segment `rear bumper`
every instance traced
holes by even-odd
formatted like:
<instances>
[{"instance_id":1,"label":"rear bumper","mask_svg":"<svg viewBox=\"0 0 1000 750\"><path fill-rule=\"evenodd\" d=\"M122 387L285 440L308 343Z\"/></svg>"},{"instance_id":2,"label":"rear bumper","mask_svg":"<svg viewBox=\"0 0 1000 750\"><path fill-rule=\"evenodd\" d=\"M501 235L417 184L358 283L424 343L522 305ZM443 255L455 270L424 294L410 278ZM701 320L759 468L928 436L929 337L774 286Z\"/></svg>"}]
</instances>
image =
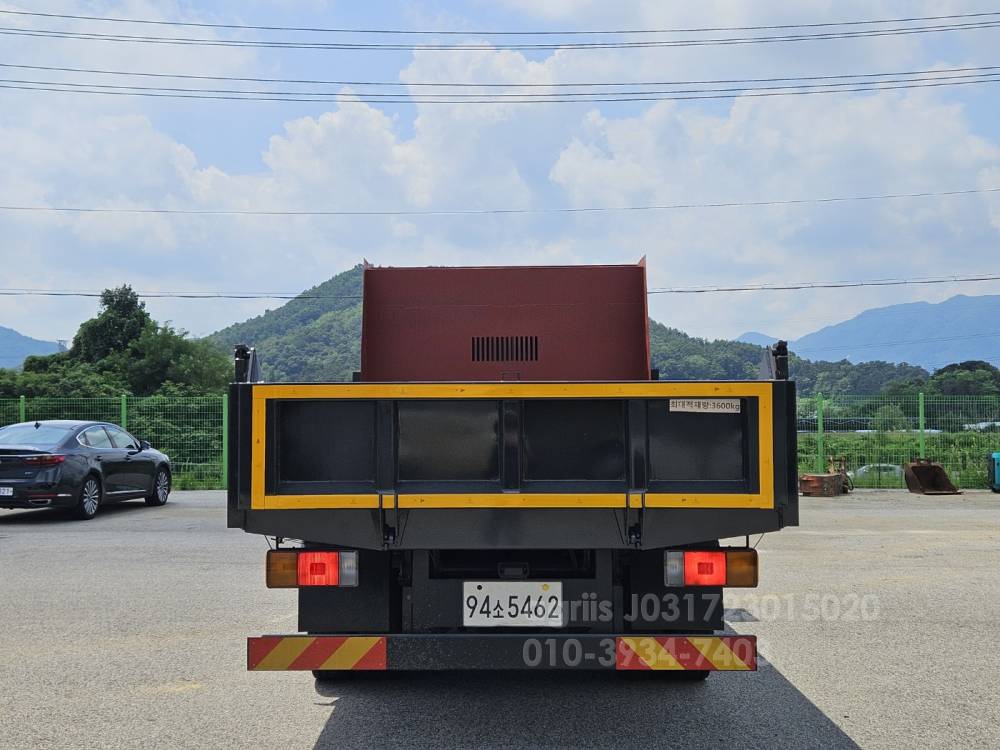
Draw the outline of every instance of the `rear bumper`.
<instances>
[{"instance_id":1,"label":"rear bumper","mask_svg":"<svg viewBox=\"0 0 1000 750\"><path fill-rule=\"evenodd\" d=\"M247 638L247 667L249 671L334 670L539 670L543 669L756 671L756 637L741 635L708 636L671 634L666 636L450 634L438 635L336 636L280 635Z\"/></svg>"},{"instance_id":2,"label":"rear bumper","mask_svg":"<svg viewBox=\"0 0 1000 750\"><path fill-rule=\"evenodd\" d=\"M0 508L9 509L23 509L47 507L70 507L76 504L76 498L74 494L62 486L27 484L17 485L0 480L0 485L14 486L14 494L0 496Z\"/></svg>"}]
</instances>

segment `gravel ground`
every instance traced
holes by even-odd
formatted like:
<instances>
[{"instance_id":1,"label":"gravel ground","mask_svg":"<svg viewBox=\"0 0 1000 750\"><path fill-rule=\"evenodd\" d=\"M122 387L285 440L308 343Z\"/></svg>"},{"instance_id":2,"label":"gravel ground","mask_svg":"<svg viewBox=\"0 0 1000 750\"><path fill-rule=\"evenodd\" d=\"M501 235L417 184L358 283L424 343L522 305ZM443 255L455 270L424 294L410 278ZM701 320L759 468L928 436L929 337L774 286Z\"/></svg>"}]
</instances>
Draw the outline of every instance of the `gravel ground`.
<instances>
[{"instance_id":1,"label":"gravel ground","mask_svg":"<svg viewBox=\"0 0 1000 750\"><path fill-rule=\"evenodd\" d=\"M223 493L177 491L163 509L132 503L106 509L93 521L80 524L49 511L0 511L0 748L223 748L268 746L284 748L425 747L720 747L995 747L1000 745L1000 708L993 691L1000 664L996 643L1000 613L1000 496L983 493L932 499L897 493L863 491L845 499L802 499L802 525L761 539L761 587L726 595L730 621L735 631L758 634L763 662L757 674L720 674L699 685L602 673L364 675L336 685L316 685L307 673L245 673L245 635L295 628L295 592L265 590L263 583L264 539L224 529Z\"/></svg>"}]
</instances>

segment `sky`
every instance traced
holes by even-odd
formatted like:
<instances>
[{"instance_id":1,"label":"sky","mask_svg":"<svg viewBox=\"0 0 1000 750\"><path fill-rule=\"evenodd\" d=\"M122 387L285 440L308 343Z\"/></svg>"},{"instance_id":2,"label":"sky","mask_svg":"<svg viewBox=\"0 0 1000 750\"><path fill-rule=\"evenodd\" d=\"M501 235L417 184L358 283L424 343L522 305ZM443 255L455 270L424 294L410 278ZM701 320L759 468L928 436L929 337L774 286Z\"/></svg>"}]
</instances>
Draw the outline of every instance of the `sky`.
<instances>
[{"instance_id":1,"label":"sky","mask_svg":"<svg viewBox=\"0 0 1000 750\"><path fill-rule=\"evenodd\" d=\"M1000 188L1000 82L879 92L689 101L466 104L369 104L357 100L357 86L325 87L340 100L322 103L189 100L0 89L0 205L274 211L425 211L467 209L551 209L738 202ZM455 265L633 263L645 255L651 288L962 275L995 272L1000 251L1000 192L959 196L837 203L588 213L329 217L82 214L0 211L0 288L96 291L127 282L140 292L300 292L366 259L378 265ZM534 83L676 81L854 74L996 65L1000 27L939 33L765 44L625 49L502 50L482 31L652 29L814 23L1000 10L984 2L811 0L796 3L708 0L698 3L502 0L471 2L327 2L323 0L0 2L0 9L171 21L375 29L449 29L463 34L418 39L476 49L329 50L171 45L0 35L0 63L196 75L422 83ZM791 339L877 306L969 294L1000 294L1000 281L970 284L650 296L650 315L662 323L707 338L731 338L751 329ZM95 298L0 296L0 324L44 340L67 339L98 309ZM146 303L153 316L200 336L282 304L276 300L150 299ZM209 38L317 39L327 35L142 26L0 14L0 27ZM95 74L0 68L0 79L78 82L109 80ZM159 85L251 87L255 84L186 82Z\"/></svg>"}]
</instances>

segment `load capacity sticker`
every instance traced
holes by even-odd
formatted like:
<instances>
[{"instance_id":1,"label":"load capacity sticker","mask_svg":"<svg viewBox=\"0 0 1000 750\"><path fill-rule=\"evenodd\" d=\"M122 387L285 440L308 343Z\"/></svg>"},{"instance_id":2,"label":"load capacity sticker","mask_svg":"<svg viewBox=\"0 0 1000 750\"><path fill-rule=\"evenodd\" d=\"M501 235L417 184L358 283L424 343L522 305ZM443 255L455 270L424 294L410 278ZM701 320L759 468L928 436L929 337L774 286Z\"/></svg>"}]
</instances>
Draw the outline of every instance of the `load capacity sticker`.
<instances>
[{"instance_id":1,"label":"load capacity sticker","mask_svg":"<svg viewBox=\"0 0 1000 750\"><path fill-rule=\"evenodd\" d=\"M741 398L702 398L680 399L673 398L669 402L669 407L672 412L724 413L731 414L739 414L741 410Z\"/></svg>"}]
</instances>

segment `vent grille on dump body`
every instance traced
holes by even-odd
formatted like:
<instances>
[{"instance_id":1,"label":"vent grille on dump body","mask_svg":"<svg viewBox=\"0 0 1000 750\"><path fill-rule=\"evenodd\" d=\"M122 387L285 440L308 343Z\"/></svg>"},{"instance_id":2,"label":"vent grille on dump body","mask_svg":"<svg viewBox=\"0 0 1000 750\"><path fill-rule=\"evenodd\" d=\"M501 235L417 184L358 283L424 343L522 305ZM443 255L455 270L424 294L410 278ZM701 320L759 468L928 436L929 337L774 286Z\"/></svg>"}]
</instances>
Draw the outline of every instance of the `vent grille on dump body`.
<instances>
[{"instance_id":1,"label":"vent grille on dump body","mask_svg":"<svg viewBox=\"0 0 1000 750\"><path fill-rule=\"evenodd\" d=\"M477 362L528 362L538 361L538 336L474 336L471 341L472 361Z\"/></svg>"}]
</instances>

